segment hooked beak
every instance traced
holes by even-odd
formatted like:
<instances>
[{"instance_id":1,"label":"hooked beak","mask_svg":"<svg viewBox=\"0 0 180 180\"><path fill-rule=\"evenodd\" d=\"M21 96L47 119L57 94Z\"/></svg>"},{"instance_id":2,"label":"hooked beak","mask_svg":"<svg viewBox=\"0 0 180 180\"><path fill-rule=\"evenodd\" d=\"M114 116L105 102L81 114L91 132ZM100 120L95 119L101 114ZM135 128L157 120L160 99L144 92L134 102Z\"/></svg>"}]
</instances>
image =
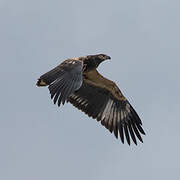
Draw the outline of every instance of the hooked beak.
<instances>
[{"instance_id":1,"label":"hooked beak","mask_svg":"<svg viewBox=\"0 0 180 180\"><path fill-rule=\"evenodd\" d=\"M106 59L111 59L110 55L109 57L108 55Z\"/></svg>"}]
</instances>

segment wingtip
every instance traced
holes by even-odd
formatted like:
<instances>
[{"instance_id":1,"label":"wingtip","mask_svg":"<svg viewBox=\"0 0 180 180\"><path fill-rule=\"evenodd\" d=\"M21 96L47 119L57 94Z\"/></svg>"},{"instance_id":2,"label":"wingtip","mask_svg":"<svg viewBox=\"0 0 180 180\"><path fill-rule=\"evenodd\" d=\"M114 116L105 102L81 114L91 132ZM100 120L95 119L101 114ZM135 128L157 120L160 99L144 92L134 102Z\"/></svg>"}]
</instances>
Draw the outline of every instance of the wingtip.
<instances>
[{"instance_id":1,"label":"wingtip","mask_svg":"<svg viewBox=\"0 0 180 180\"><path fill-rule=\"evenodd\" d=\"M128 145L130 146L131 142L130 144L130 140L127 140Z\"/></svg>"},{"instance_id":2,"label":"wingtip","mask_svg":"<svg viewBox=\"0 0 180 180\"><path fill-rule=\"evenodd\" d=\"M38 79L37 84L36 82L36 86L40 87L43 86L47 86L46 81L45 83L42 79Z\"/></svg>"}]
</instances>

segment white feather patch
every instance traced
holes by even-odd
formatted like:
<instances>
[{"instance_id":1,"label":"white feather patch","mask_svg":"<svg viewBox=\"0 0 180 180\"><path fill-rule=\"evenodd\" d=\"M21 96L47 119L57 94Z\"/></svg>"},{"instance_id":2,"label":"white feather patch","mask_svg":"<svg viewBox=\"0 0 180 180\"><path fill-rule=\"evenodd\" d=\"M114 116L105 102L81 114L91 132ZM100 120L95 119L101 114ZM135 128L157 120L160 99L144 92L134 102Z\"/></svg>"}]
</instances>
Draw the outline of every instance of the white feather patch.
<instances>
[{"instance_id":1,"label":"white feather patch","mask_svg":"<svg viewBox=\"0 0 180 180\"><path fill-rule=\"evenodd\" d=\"M108 113L109 110L113 102L110 98L103 112L102 116L102 120L105 118Z\"/></svg>"}]
</instances>

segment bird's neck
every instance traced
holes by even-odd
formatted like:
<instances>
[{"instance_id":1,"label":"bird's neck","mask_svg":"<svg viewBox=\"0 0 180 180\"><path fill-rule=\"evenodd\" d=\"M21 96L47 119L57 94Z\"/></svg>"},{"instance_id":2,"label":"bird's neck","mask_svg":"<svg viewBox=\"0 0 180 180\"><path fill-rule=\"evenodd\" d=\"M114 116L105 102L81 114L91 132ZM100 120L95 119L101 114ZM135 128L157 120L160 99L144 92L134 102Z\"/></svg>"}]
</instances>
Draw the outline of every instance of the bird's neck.
<instances>
[{"instance_id":1,"label":"bird's neck","mask_svg":"<svg viewBox=\"0 0 180 180\"><path fill-rule=\"evenodd\" d=\"M86 59L84 62L84 69L83 67L84 71L89 71L93 69L96 69L99 65L101 62L99 60L95 59Z\"/></svg>"}]
</instances>

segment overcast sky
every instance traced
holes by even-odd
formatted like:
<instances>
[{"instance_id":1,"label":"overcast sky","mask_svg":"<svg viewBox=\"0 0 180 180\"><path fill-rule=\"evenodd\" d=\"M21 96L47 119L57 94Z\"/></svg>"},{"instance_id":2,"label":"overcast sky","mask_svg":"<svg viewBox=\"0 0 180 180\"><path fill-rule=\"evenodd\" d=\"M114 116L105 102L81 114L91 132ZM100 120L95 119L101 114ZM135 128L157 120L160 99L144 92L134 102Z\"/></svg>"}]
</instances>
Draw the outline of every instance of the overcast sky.
<instances>
[{"instance_id":1,"label":"overcast sky","mask_svg":"<svg viewBox=\"0 0 180 180\"><path fill-rule=\"evenodd\" d=\"M53 180L66 179L99 180L122 179L130 180L135 179L142 180L161 179L166 180L179 178L180 165L179 161L180 143L180 85L179 81L180 73L180 2L176 0L129 0L123 1L91 0L87 1L83 0L57 0L53 1L47 0L0 0L0 63L0 80L1 84L0 103L0 180ZM99 70L105 77L115 81L125 95L141 117L146 136L143 136L144 142L129 146L125 143L124 145L99 123L79 111L69 104L59 108L52 102L47 88L37 88L35 84L39 76L51 69L67 58L98 53L104 53L110 55L112 59L100 65Z\"/></svg>"}]
</instances>

